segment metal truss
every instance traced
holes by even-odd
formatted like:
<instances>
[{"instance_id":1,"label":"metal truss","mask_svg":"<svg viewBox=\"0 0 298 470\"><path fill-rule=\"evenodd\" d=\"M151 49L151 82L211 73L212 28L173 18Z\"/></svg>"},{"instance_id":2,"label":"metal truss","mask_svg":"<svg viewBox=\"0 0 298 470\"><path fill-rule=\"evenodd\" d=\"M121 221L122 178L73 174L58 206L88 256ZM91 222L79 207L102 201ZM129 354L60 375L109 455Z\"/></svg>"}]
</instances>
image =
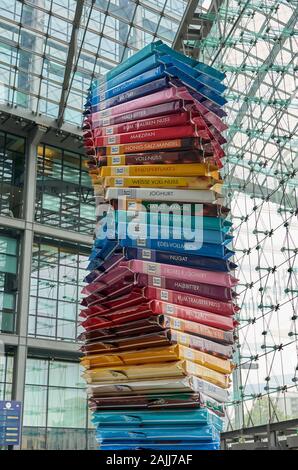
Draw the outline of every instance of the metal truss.
<instances>
[{"instance_id":1,"label":"metal truss","mask_svg":"<svg viewBox=\"0 0 298 470\"><path fill-rule=\"evenodd\" d=\"M64 113L67 102L67 98L69 94L70 88L71 74L74 73L73 67L74 61L77 57L78 47L78 34L82 16L84 3L84 0L77 0L76 5L76 9L75 14L72 25L72 31L71 36L65 69L60 101L58 114L57 121L57 128L60 129L63 122Z\"/></svg>"}]
</instances>

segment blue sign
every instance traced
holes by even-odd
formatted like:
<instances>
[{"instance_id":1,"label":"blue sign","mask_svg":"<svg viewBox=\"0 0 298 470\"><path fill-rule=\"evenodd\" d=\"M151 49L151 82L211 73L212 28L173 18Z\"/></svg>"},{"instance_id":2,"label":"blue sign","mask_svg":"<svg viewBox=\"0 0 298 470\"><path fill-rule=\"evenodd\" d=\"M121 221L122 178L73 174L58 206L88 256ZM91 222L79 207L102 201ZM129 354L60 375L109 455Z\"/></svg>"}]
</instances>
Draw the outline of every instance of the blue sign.
<instances>
[{"instance_id":1,"label":"blue sign","mask_svg":"<svg viewBox=\"0 0 298 470\"><path fill-rule=\"evenodd\" d=\"M22 407L21 402L17 401L0 401L0 446L19 445L20 441L21 419L21 411Z\"/></svg>"}]
</instances>

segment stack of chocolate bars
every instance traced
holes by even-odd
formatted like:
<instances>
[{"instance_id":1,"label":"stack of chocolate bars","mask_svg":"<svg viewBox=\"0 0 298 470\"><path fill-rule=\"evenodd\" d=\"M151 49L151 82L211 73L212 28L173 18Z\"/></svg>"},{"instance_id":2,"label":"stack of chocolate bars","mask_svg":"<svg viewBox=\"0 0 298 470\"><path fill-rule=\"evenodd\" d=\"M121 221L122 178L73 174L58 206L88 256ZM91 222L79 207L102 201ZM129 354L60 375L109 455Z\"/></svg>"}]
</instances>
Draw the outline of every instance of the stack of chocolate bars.
<instances>
[{"instance_id":1,"label":"stack of chocolate bars","mask_svg":"<svg viewBox=\"0 0 298 470\"><path fill-rule=\"evenodd\" d=\"M219 436L224 424L224 404L228 399L233 350L236 305L234 287L238 281L231 273L236 267L230 260L233 255L231 226L221 193L222 181L219 171L222 167L225 124L223 73L173 50L158 40L147 46L92 84L86 105L83 129L89 168L95 190L97 216L95 238L83 292L81 318L84 331L81 335L84 373L88 386L88 397L97 431L97 439L101 449L182 449L219 449Z\"/></svg>"}]
</instances>

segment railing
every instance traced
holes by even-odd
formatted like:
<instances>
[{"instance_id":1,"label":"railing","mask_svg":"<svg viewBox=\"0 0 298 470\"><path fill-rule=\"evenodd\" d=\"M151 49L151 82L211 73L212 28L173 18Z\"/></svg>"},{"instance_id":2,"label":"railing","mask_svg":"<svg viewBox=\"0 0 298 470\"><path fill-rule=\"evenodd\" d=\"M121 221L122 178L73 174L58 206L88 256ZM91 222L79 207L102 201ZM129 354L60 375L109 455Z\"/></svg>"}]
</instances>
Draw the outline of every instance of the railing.
<instances>
[{"instance_id":1,"label":"railing","mask_svg":"<svg viewBox=\"0 0 298 470\"><path fill-rule=\"evenodd\" d=\"M298 419L291 419L293 420L282 421L265 425L255 426L226 432L221 434L221 450L294 450L298 450Z\"/></svg>"}]
</instances>

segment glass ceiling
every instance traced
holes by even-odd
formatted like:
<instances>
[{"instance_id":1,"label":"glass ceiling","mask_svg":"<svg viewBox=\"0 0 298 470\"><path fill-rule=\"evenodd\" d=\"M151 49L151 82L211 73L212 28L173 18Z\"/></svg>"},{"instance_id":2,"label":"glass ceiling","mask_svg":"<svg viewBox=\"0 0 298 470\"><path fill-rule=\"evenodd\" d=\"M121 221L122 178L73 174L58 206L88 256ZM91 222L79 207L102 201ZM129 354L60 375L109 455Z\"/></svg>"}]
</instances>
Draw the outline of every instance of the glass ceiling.
<instances>
[{"instance_id":1,"label":"glass ceiling","mask_svg":"<svg viewBox=\"0 0 298 470\"><path fill-rule=\"evenodd\" d=\"M81 124L83 106L91 78L105 73L117 64L157 38L171 45L187 4L186 0L53 0L1 0L0 14L0 104L8 102L21 108L55 119L61 116L62 109L64 122L77 125Z\"/></svg>"}]
</instances>

